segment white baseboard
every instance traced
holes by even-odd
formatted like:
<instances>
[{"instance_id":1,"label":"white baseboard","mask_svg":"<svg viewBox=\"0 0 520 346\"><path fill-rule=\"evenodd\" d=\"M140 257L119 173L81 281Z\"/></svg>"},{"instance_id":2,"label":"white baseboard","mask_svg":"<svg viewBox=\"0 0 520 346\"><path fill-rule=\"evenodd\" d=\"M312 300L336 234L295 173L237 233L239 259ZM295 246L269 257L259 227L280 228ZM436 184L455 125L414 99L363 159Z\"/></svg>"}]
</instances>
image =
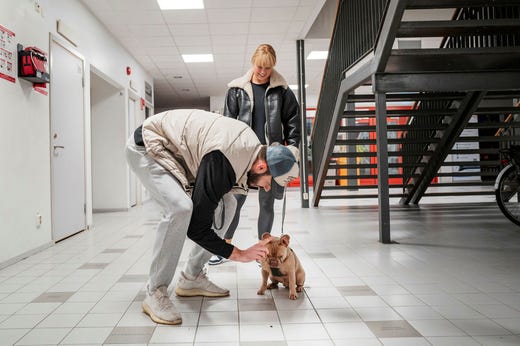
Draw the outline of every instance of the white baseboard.
<instances>
[{"instance_id":1,"label":"white baseboard","mask_svg":"<svg viewBox=\"0 0 520 346\"><path fill-rule=\"evenodd\" d=\"M54 245L54 241L53 243L52 241L45 244L28 251L20 255L14 257L6 261L0 262L0 269L1 269L5 268L22 260L30 256L40 252Z\"/></svg>"}]
</instances>

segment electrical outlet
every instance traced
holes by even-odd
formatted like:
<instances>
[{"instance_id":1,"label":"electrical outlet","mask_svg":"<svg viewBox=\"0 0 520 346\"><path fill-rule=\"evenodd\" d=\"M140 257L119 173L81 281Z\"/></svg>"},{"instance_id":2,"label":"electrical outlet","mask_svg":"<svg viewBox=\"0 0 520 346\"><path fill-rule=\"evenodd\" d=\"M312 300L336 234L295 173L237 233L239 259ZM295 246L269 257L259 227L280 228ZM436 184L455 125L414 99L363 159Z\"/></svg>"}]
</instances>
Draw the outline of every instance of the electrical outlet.
<instances>
[{"instance_id":1,"label":"electrical outlet","mask_svg":"<svg viewBox=\"0 0 520 346\"><path fill-rule=\"evenodd\" d=\"M36 13L41 14L41 8L40 1L38 0L34 0L34 8Z\"/></svg>"}]
</instances>

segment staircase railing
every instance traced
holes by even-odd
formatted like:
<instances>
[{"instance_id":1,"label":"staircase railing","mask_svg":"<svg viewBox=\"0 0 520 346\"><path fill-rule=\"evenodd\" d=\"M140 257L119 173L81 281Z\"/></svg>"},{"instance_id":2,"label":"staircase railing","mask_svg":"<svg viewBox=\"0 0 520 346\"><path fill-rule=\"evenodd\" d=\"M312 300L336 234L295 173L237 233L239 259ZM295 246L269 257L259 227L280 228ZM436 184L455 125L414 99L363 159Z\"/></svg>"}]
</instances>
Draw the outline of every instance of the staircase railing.
<instances>
[{"instance_id":1,"label":"staircase railing","mask_svg":"<svg viewBox=\"0 0 520 346\"><path fill-rule=\"evenodd\" d=\"M345 71L372 51L376 42L381 22L387 6L388 0L350 0L339 2L336 21L329 49L329 56L325 67L321 90L311 140L312 144L313 172L314 177L318 177L318 172L329 154L325 148L340 87Z\"/></svg>"}]
</instances>

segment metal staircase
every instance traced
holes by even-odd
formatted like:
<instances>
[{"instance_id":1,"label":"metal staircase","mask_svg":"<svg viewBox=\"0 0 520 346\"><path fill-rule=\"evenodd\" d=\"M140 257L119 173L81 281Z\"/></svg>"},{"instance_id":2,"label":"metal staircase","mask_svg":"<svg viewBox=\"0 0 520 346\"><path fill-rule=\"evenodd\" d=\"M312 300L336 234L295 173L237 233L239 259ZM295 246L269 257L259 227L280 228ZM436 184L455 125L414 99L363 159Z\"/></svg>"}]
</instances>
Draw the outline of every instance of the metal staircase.
<instances>
[{"instance_id":1,"label":"metal staircase","mask_svg":"<svg viewBox=\"0 0 520 346\"><path fill-rule=\"evenodd\" d=\"M352 0L340 1L311 139L314 182L313 206L318 206L321 199L364 198L379 198L380 242L390 243L389 199L396 196L403 205L418 204L423 196L476 195L493 193L492 185L501 165L498 149L519 140L520 58L520 1L444 0ZM430 42L426 47L409 47L419 42Z\"/></svg>"}]
</instances>

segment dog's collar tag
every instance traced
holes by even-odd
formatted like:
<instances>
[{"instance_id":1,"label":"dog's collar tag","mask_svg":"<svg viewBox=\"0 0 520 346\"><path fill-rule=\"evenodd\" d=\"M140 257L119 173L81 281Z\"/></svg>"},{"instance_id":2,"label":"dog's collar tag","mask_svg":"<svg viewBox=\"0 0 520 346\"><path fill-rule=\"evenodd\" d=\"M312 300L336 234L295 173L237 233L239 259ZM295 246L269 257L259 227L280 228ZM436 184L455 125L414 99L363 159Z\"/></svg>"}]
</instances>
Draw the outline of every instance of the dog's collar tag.
<instances>
[{"instance_id":1,"label":"dog's collar tag","mask_svg":"<svg viewBox=\"0 0 520 346\"><path fill-rule=\"evenodd\" d=\"M273 276L280 276L278 277L284 276L279 269L280 268L270 267L270 269L272 273Z\"/></svg>"}]
</instances>

